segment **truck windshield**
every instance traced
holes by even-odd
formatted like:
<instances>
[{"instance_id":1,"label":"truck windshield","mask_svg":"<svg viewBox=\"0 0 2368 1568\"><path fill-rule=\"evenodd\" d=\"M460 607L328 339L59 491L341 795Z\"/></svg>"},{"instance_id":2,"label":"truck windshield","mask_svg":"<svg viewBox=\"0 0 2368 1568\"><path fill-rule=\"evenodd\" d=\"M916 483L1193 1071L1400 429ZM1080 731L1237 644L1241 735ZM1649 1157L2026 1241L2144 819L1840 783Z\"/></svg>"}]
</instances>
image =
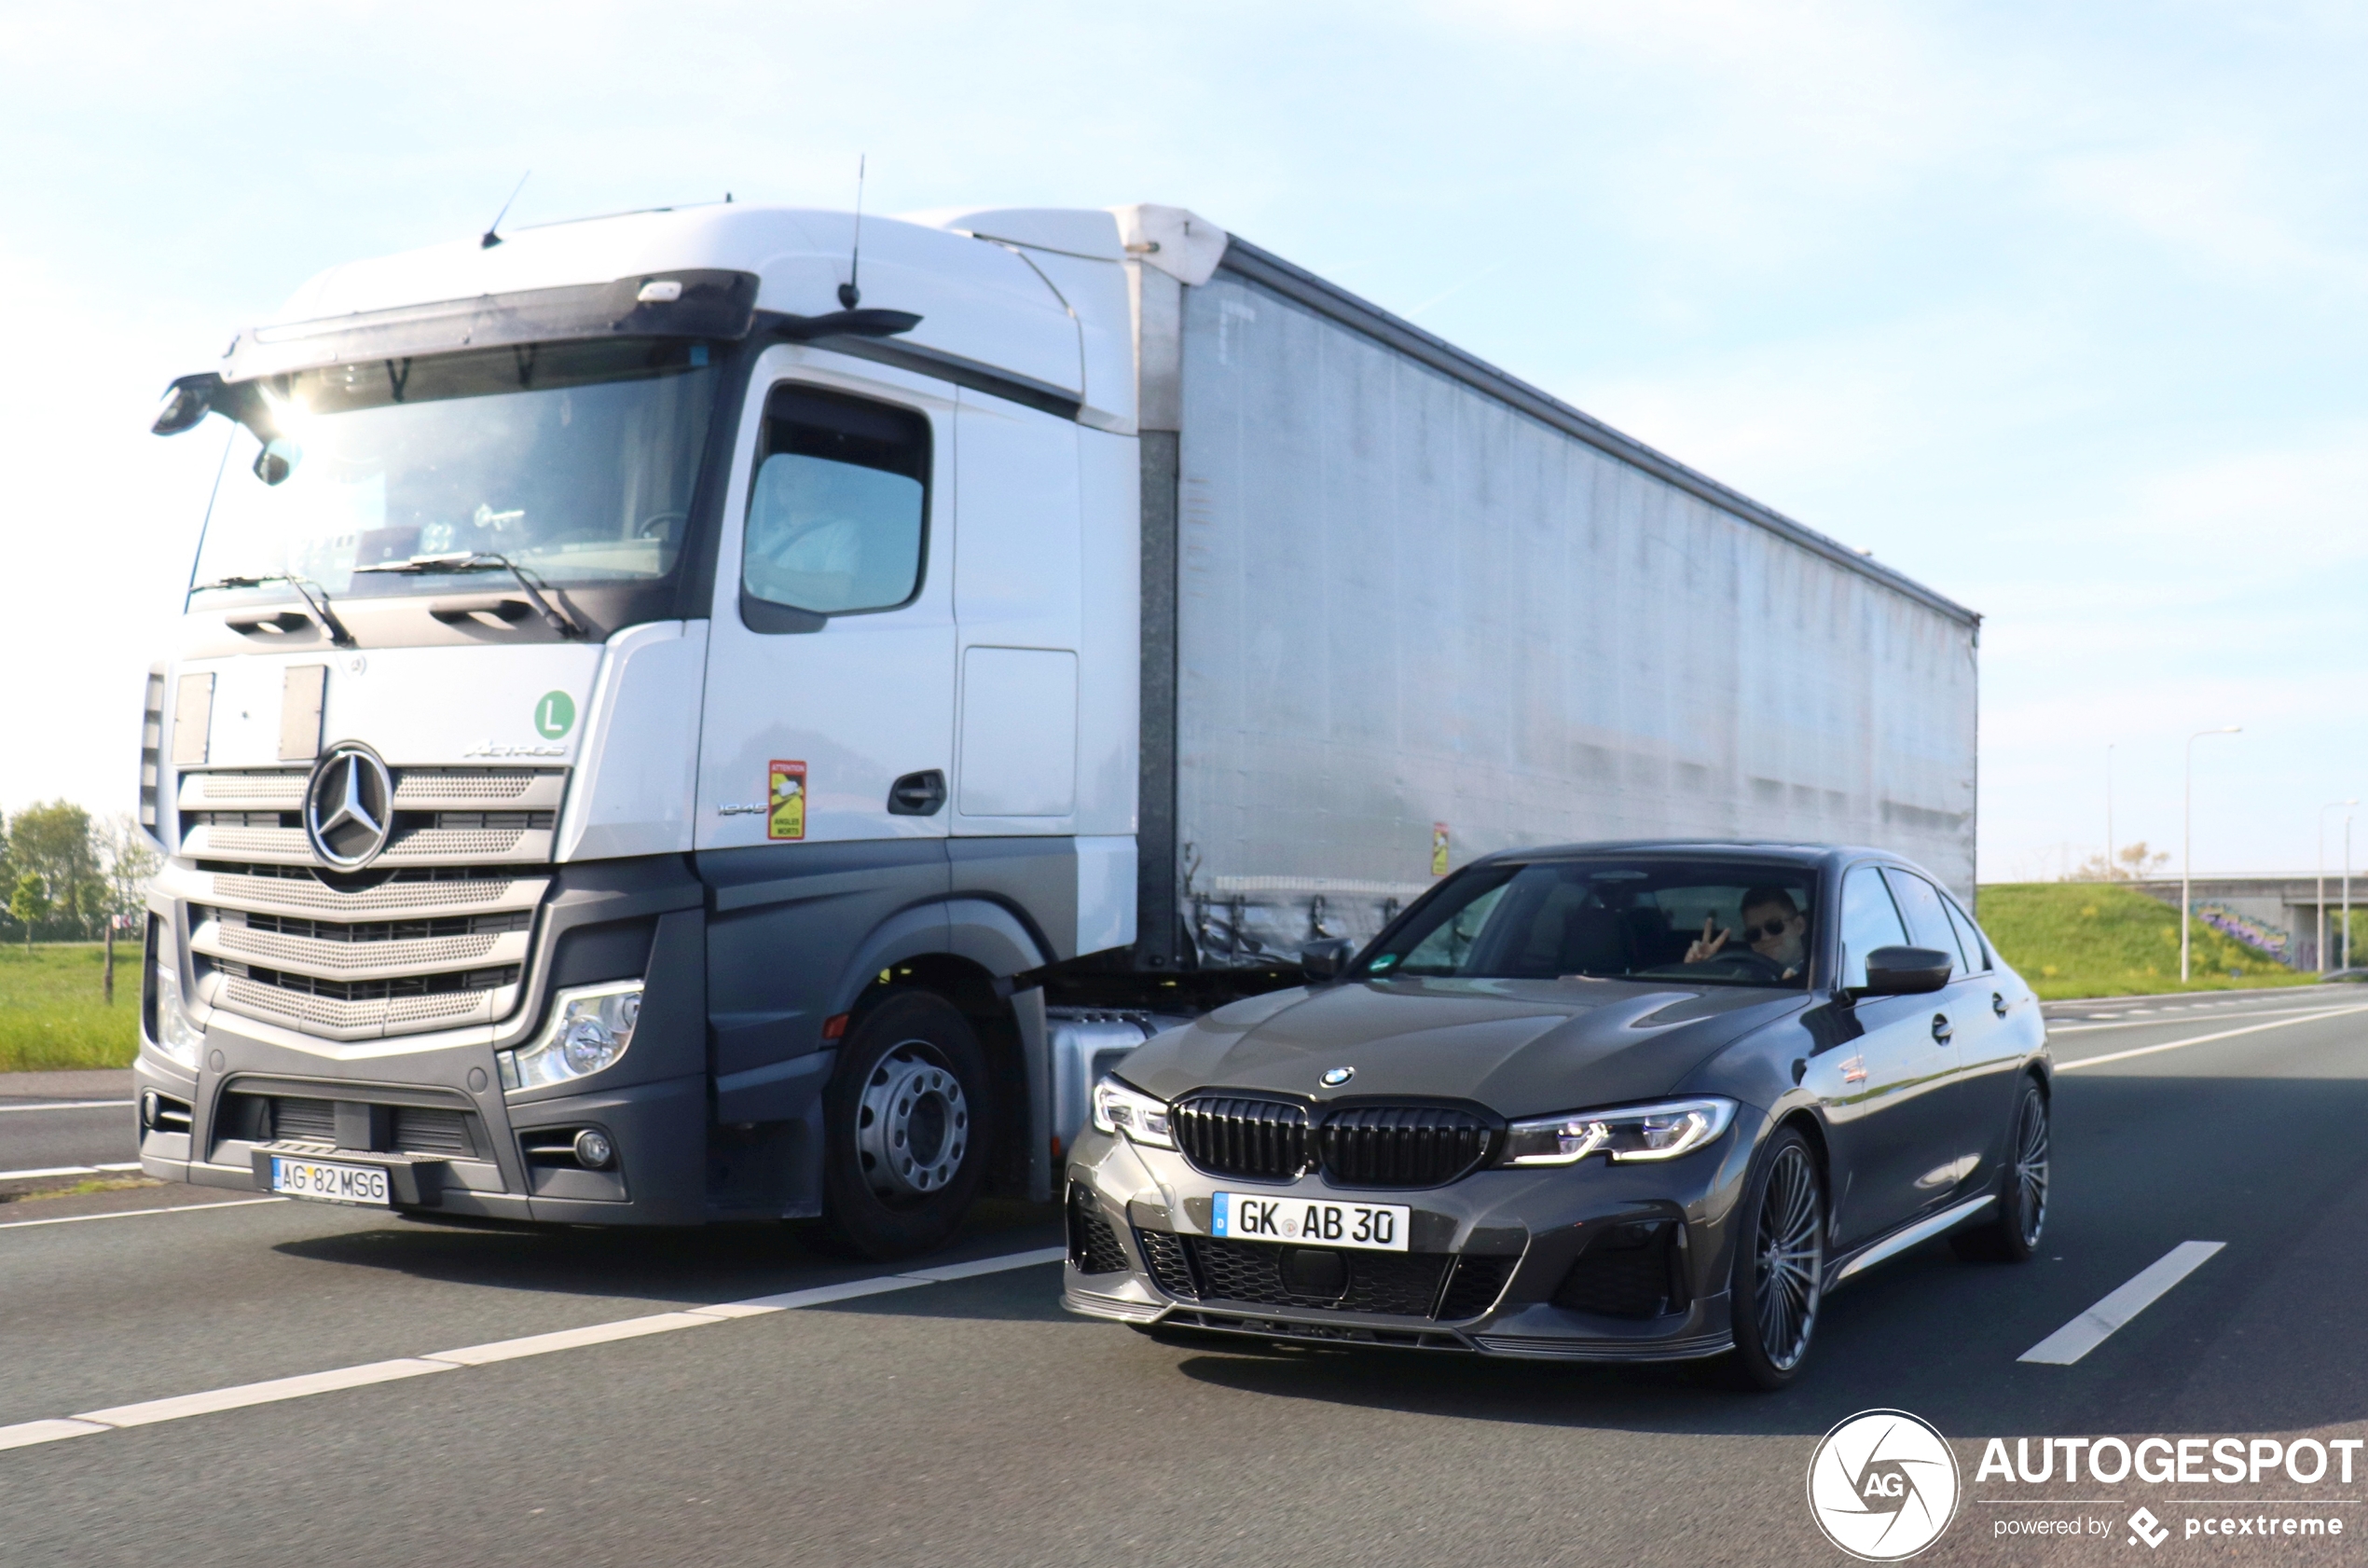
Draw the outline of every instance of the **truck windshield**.
<instances>
[{"instance_id":1,"label":"truck windshield","mask_svg":"<svg viewBox=\"0 0 2368 1568\"><path fill-rule=\"evenodd\" d=\"M1361 977L1377 980L1423 977L1512 979L1621 978L1695 984L1807 987L1816 917L1813 872L1796 866L1683 860L1622 859L1492 865L1466 872L1364 961Z\"/></svg>"},{"instance_id":2,"label":"truck windshield","mask_svg":"<svg viewBox=\"0 0 2368 1568\"><path fill-rule=\"evenodd\" d=\"M451 591L453 571L360 572L355 568L481 552L500 554L548 584L650 582L669 574L681 553L718 376L706 344L645 338L527 346L331 366L242 384L236 406L240 424L213 495L193 581L203 593L293 574L337 595L382 596Z\"/></svg>"}]
</instances>

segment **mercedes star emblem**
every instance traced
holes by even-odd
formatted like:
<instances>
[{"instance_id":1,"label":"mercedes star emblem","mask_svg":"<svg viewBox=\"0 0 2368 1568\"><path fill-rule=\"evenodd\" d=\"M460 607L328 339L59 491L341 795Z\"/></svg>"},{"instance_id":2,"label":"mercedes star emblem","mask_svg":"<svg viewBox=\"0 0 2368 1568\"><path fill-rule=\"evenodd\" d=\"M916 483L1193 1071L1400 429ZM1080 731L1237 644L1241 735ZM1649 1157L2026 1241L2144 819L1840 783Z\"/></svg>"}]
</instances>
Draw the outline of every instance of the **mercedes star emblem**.
<instances>
[{"instance_id":1,"label":"mercedes star emblem","mask_svg":"<svg viewBox=\"0 0 2368 1568\"><path fill-rule=\"evenodd\" d=\"M339 870L352 871L369 863L386 846L392 823L392 798L394 790L389 770L377 755L360 745L342 744L332 749L316 765L305 795L304 825L314 852L325 864Z\"/></svg>"}]
</instances>

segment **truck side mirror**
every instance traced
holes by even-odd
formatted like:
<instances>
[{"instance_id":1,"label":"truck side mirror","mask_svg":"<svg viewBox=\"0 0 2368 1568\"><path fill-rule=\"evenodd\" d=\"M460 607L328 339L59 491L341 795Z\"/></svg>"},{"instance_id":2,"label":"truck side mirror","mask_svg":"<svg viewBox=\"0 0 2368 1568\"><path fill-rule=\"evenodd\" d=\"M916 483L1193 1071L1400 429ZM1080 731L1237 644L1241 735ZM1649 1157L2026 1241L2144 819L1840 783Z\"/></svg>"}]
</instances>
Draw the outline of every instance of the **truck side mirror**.
<instances>
[{"instance_id":1,"label":"truck side mirror","mask_svg":"<svg viewBox=\"0 0 2368 1568\"><path fill-rule=\"evenodd\" d=\"M1345 939L1327 938L1303 944L1301 949L1301 966L1307 980L1312 983L1329 982L1337 978L1344 968L1353 950L1352 943Z\"/></svg>"},{"instance_id":2,"label":"truck side mirror","mask_svg":"<svg viewBox=\"0 0 2368 1568\"><path fill-rule=\"evenodd\" d=\"M1948 983L1955 963L1950 956L1938 950L1897 945L1877 948L1867 955L1865 985L1848 988L1845 994L1853 998L1862 996L1893 996L1924 994L1939 990Z\"/></svg>"}]
</instances>

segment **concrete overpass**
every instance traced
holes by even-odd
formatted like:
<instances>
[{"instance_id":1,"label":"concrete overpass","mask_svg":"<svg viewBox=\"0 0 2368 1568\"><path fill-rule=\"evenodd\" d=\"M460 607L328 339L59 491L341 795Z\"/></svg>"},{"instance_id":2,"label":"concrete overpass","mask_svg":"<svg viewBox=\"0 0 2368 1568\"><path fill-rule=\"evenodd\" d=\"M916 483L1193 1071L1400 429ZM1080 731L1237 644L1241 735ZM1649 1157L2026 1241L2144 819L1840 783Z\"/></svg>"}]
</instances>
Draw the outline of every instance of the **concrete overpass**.
<instances>
[{"instance_id":1,"label":"concrete overpass","mask_svg":"<svg viewBox=\"0 0 2368 1568\"><path fill-rule=\"evenodd\" d=\"M2273 940L2258 942L2295 969L2309 970L2319 967L2317 947L2321 894L2316 873L2254 873L2194 877L2189 886L2197 918L2241 940L2255 940L2245 932L2249 927ZM2329 872L2322 886L2331 969L2342 961L2340 940L2343 882L2340 873ZM2152 896L2177 910L2182 886L2177 877L2152 877L2117 884ZM2368 909L2368 869L2355 867L2349 885L2353 907ZM2355 928L2353 964L2368 963L2368 932Z\"/></svg>"}]
</instances>

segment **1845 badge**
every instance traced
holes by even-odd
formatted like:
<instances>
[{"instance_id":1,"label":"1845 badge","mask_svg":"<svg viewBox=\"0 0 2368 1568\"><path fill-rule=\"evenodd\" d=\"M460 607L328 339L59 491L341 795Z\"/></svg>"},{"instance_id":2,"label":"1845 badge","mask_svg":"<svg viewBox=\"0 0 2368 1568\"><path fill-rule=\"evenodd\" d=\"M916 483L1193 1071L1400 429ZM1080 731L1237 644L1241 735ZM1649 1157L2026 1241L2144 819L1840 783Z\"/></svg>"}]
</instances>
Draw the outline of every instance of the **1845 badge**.
<instances>
[{"instance_id":1,"label":"1845 badge","mask_svg":"<svg viewBox=\"0 0 2368 1568\"><path fill-rule=\"evenodd\" d=\"M770 761L767 800L767 837L771 840L802 840L806 834L806 764L802 761Z\"/></svg>"}]
</instances>

